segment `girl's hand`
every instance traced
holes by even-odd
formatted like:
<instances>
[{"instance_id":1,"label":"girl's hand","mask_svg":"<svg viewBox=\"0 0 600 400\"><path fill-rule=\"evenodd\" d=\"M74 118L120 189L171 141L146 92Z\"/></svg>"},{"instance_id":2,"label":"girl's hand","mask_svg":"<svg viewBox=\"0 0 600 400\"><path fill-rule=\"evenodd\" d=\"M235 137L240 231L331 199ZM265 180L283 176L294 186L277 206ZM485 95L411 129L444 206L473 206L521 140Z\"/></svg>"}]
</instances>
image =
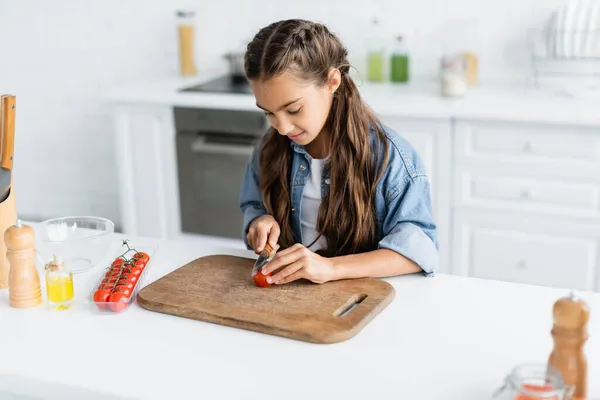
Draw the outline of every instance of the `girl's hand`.
<instances>
[{"instance_id":1,"label":"girl's hand","mask_svg":"<svg viewBox=\"0 0 600 400\"><path fill-rule=\"evenodd\" d=\"M255 219L250 225L247 236L248 243L254 250L256 254L260 254L263 250L267 242L271 245L272 248L276 250L278 247L277 243L280 235L280 228L278 224L271 215L265 215Z\"/></svg>"},{"instance_id":2,"label":"girl's hand","mask_svg":"<svg viewBox=\"0 0 600 400\"><path fill-rule=\"evenodd\" d=\"M284 284L302 278L321 284L334 279L334 275L335 269L332 260L321 256L310 250L301 244L297 244L276 254L273 259L264 266L261 271L264 275L277 271L276 273L267 278L267 282L274 284Z\"/></svg>"}]
</instances>

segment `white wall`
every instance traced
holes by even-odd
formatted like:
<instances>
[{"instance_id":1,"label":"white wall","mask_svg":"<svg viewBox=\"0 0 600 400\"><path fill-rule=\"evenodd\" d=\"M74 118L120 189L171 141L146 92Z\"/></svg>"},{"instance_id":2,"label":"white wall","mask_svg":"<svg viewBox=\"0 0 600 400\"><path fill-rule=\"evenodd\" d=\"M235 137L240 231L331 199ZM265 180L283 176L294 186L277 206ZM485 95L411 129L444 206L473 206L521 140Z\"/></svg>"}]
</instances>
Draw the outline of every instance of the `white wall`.
<instances>
[{"instance_id":1,"label":"white wall","mask_svg":"<svg viewBox=\"0 0 600 400\"><path fill-rule=\"evenodd\" d=\"M525 82L528 72L527 29L542 26L551 11L566 0L377 0L306 0L289 3L276 0L222 0L215 3L197 0L179 1L135 0L60 0L51 2L40 0L0 1L0 93L15 93L17 100L15 182L19 212L23 218L41 219L62 215L89 214L105 216L119 222L115 163L109 115L99 99L99 94L105 87L175 75L177 71L177 48L174 12L178 7L187 6L197 9L198 35L198 68L227 68L220 55L238 47L251 37L260 26L280 18L297 17L314 19L327 23L347 45L356 68L361 71L370 18L380 16L391 37L399 32L408 33L414 58L413 75L430 75L436 72L441 52L469 46L480 55L481 81Z\"/></svg>"}]
</instances>

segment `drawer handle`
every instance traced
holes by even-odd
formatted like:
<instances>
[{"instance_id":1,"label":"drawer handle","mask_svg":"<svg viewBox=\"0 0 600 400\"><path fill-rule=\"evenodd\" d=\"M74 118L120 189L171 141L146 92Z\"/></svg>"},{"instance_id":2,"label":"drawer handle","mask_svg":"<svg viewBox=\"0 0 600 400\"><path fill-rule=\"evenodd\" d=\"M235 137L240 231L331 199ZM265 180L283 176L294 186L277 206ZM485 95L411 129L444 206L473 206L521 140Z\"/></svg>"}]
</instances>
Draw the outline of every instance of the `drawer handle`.
<instances>
[{"instance_id":1,"label":"drawer handle","mask_svg":"<svg viewBox=\"0 0 600 400\"><path fill-rule=\"evenodd\" d=\"M525 143L522 150L524 151L522 152L526 152L528 153L532 151L533 150L533 146L531 142L526 142L528 143Z\"/></svg>"},{"instance_id":2,"label":"drawer handle","mask_svg":"<svg viewBox=\"0 0 600 400\"><path fill-rule=\"evenodd\" d=\"M517 270L525 270L527 268L526 261L522 259L517 262L516 267Z\"/></svg>"}]
</instances>

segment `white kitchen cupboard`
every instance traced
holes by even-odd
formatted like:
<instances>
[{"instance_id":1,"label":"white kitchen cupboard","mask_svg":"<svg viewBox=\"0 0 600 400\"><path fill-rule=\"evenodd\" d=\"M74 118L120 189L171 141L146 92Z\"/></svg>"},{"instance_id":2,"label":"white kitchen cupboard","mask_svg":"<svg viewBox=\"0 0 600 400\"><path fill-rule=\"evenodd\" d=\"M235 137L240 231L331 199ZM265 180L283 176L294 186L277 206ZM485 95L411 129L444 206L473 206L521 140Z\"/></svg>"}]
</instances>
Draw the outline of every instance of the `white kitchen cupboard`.
<instances>
[{"instance_id":1,"label":"white kitchen cupboard","mask_svg":"<svg viewBox=\"0 0 600 400\"><path fill-rule=\"evenodd\" d=\"M552 125L495 121L472 121L460 120L455 122L453 156L453 176L454 186L452 206L452 270L455 274L583 290L600 290L598 254L600 238L600 135L598 128L572 125Z\"/></svg>"},{"instance_id":2,"label":"white kitchen cupboard","mask_svg":"<svg viewBox=\"0 0 600 400\"><path fill-rule=\"evenodd\" d=\"M392 115L380 115L383 124L391 128L408 141L415 149L423 160L430 181L433 212L433 216L438 228L438 236L440 259L439 272L450 272L450 249L448 245L450 230L450 210L449 206L451 198L451 174L451 126L450 119L427 119L405 118Z\"/></svg>"},{"instance_id":3,"label":"white kitchen cupboard","mask_svg":"<svg viewBox=\"0 0 600 400\"><path fill-rule=\"evenodd\" d=\"M453 215L452 254L453 274L481 278L582 290L598 290L598 245L600 241L600 230L597 226L587 223L573 223L567 218L549 218L543 215L530 213L501 211L477 208L471 209L461 208L454 211Z\"/></svg>"},{"instance_id":4,"label":"white kitchen cupboard","mask_svg":"<svg viewBox=\"0 0 600 400\"><path fill-rule=\"evenodd\" d=\"M600 291L600 125L550 124L484 117L470 119L452 116L410 117L389 111L380 116L383 122L408 140L423 158L431 183L433 210L439 233L440 255L440 271L460 275L577 289ZM172 105L128 102L115 105L116 150L121 191L122 231L128 234L181 240L177 164Z\"/></svg>"},{"instance_id":5,"label":"white kitchen cupboard","mask_svg":"<svg viewBox=\"0 0 600 400\"><path fill-rule=\"evenodd\" d=\"M174 135L175 135L172 108L168 106L132 105L121 105L115 109L115 151L119 176L122 231L127 234L165 239L172 239L178 237L180 223L179 222L178 184Z\"/></svg>"}]
</instances>

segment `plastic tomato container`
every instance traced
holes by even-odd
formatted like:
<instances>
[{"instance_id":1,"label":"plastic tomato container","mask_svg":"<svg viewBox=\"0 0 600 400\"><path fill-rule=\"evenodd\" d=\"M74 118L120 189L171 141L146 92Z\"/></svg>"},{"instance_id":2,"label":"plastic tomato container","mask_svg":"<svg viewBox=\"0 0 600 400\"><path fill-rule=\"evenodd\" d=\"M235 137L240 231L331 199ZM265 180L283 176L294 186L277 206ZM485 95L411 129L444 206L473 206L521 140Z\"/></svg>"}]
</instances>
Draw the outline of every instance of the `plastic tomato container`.
<instances>
[{"instance_id":1,"label":"plastic tomato container","mask_svg":"<svg viewBox=\"0 0 600 400\"><path fill-rule=\"evenodd\" d=\"M106 262L107 265L100 269L90 280L91 284L87 293L86 300L92 310L98 313L102 313L113 314L122 312L129 309L130 304L134 302L138 292L146 284L147 270L150 268L155 256L158 244L149 242L136 242L129 240L125 241L121 240L122 244ZM123 262L127 263L127 260L131 260L136 252L142 252L148 255L149 259L145 266L138 275L131 273L125 275L121 275L122 280L127 280L131 275L136 276L135 282L128 282L134 286L129 288L131 294L127 297L124 296L120 301L95 301L94 296L96 291L111 269L111 265L117 260L124 260L118 263Z\"/></svg>"}]
</instances>

